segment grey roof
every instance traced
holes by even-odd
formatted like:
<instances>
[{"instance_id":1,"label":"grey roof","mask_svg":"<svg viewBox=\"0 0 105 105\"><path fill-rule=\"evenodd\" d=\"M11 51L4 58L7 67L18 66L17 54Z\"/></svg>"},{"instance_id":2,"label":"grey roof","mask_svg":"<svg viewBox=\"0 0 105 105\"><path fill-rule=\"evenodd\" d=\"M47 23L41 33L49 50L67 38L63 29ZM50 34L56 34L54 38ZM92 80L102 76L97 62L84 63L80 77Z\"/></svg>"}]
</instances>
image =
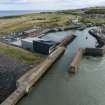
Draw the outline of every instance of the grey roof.
<instances>
[{"instance_id":1,"label":"grey roof","mask_svg":"<svg viewBox=\"0 0 105 105\"><path fill-rule=\"evenodd\" d=\"M29 33L36 32L38 30L36 29L32 29L24 31L24 33Z\"/></svg>"},{"instance_id":2,"label":"grey roof","mask_svg":"<svg viewBox=\"0 0 105 105\"><path fill-rule=\"evenodd\" d=\"M41 38L35 37L28 37L23 39L22 40L22 41L29 42L33 42L33 40L43 40Z\"/></svg>"},{"instance_id":3,"label":"grey roof","mask_svg":"<svg viewBox=\"0 0 105 105\"><path fill-rule=\"evenodd\" d=\"M49 45L56 45L58 43L50 40L34 40L34 42L37 42Z\"/></svg>"}]
</instances>

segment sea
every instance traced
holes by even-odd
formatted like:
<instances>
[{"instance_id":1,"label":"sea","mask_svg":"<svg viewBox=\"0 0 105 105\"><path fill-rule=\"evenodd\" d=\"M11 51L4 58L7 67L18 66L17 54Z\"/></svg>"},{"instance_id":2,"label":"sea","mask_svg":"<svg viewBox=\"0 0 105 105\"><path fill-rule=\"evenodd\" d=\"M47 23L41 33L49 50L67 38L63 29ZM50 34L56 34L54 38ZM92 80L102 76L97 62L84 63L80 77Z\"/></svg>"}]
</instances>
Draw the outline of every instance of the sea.
<instances>
[{"instance_id":1,"label":"sea","mask_svg":"<svg viewBox=\"0 0 105 105\"><path fill-rule=\"evenodd\" d=\"M24 10L26 11L20 10L10 10L8 11L0 11L0 17L9 16L16 16L26 14L36 13L45 12L52 12L48 10L44 11L45 10Z\"/></svg>"}]
</instances>

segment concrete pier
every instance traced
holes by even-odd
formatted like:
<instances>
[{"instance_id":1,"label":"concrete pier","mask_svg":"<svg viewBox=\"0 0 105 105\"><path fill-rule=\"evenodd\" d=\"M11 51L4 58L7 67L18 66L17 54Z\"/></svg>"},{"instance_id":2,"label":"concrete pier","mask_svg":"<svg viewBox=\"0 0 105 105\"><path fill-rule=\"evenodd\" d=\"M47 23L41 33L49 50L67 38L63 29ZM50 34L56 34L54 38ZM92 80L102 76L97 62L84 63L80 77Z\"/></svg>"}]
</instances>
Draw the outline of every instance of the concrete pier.
<instances>
[{"instance_id":1,"label":"concrete pier","mask_svg":"<svg viewBox=\"0 0 105 105\"><path fill-rule=\"evenodd\" d=\"M19 84L20 84L24 82L28 76L29 76L34 72L40 68L41 64L38 65L38 66L32 69L25 73L22 77L17 80L17 87L18 85ZM71 35L67 36L62 40L63 41L59 44L61 45L57 45L59 46L57 47L68 46L66 45L73 41L73 39L77 36ZM51 55L50 54L50 56L51 56Z\"/></svg>"},{"instance_id":2,"label":"concrete pier","mask_svg":"<svg viewBox=\"0 0 105 105\"><path fill-rule=\"evenodd\" d=\"M38 70L41 66L41 64L39 64L39 65L33 68L27 72L17 80L16 85L17 87L23 83L32 73Z\"/></svg>"},{"instance_id":3,"label":"concrete pier","mask_svg":"<svg viewBox=\"0 0 105 105\"><path fill-rule=\"evenodd\" d=\"M0 105L15 105L19 99L20 100L25 94L25 86L21 85L23 86L19 86L7 99Z\"/></svg>"},{"instance_id":4,"label":"concrete pier","mask_svg":"<svg viewBox=\"0 0 105 105\"><path fill-rule=\"evenodd\" d=\"M105 54L105 44L104 46L100 48L103 50L103 54Z\"/></svg>"},{"instance_id":5,"label":"concrete pier","mask_svg":"<svg viewBox=\"0 0 105 105\"><path fill-rule=\"evenodd\" d=\"M80 48L80 50L79 48L72 62L71 64L70 62L69 71L71 73L76 73L79 67L80 62L84 52L84 49Z\"/></svg>"},{"instance_id":6,"label":"concrete pier","mask_svg":"<svg viewBox=\"0 0 105 105\"><path fill-rule=\"evenodd\" d=\"M27 83L26 93L28 93L30 89L42 76L55 62L60 56L64 53L65 49L64 47L60 47L52 53L41 65L41 66L37 71L32 73L30 77L29 75L29 79L28 77L26 81Z\"/></svg>"},{"instance_id":7,"label":"concrete pier","mask_svg":"<svg viewBox=\"0 0 105 105\"><path fill-rule=\"evenodd\" d=\"M0 105L15 105L24 95L28 93L30 89L41 77L53 64L53 62L54 64L56 60L64 53L65 49L64 47L59 47L50 55L49 55L47 59L43 62L42 63L39 68L39 65L37 71L35 67L35 71L30 75L29 74L29 77L27 73L28 78L27 76L26 80L22 79L22 81L18 81L20 82L16 84L18 84L16 91L15 89L15 92L14 92ZM28 73L30 74L30 72Z\"/></svg>"},{"instance_id":8,"label":"concrete pier","mask_svg":"<svg viewBox=\"0 0 105 105\"><path fill-rule=\"evenodd\" d=\"M103 56L104 54L104 50L101 48L85 48L85 50L84 55L87 56L96 56L94 57L99 56Z\"/></svg>"},{"instance_id":9,"label":"concrete pier","mask_svg":"<svg viewBox=\"0 0 105 105\"><path fill-rule=\"evenodd\" d=\"M81 59L83 56L95 56L93 57L99 56L100 57L104 55L105 53L105 45L101 48L89 48L81 49L83 48L78 49L78 50L75 57L74 58L72 62L69 67L69 72L72 73L73 73L77 72Z\"/></svg>"},{"instance_id":10,"label":"concrete pier","mask_svg":"<svg viewBox=\"0 0 105 105\"><path fill-rule=\"evenodd\" d=\"M34 85L35 85L35 84L45 73L57 60L64 52L65 51L65 47L63 46L66 46L70 41L71 43L71 38L72 40L73 36L69 36L71 37L68 36L67 36L60 45L60 46L57 47L55 51L50 54L46 59L47 60L45 60L39 65L28 72L20 78L17 82L17 88L4 102L0 105L15 105L24 95L29 93L30 88ZM69 40L68 39L68 38L69 37Z\"/></svg>"},{"instance_id":11,"label":"concrete pier","mask_svg":"<svg viewBox=\"0 0 105 105\"><path fill-rule=\"evenodd\" d=\"M61 42L59 46L67 46L71 41L72 43L73 39L77 36L73 35L68 35L68 36L64 38L62 42Z\"/></svg>"}]
</instances>

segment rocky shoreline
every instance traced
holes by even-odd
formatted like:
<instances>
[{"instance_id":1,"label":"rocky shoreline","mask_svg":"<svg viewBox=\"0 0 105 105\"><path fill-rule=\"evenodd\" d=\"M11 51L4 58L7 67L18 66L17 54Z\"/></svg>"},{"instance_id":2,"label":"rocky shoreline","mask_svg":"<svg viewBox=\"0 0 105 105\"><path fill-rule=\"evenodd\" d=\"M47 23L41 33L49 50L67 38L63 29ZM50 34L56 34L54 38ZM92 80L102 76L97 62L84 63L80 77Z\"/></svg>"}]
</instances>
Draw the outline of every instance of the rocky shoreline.
<instances>
[{"instance_id":1,"label":"rocky shoreline","mask_svg":"<svg viewBox=\"0 0 105 105\"><path fill-rule=\"evenodd\" d=\"M99 47L99 48L103 46L104 44L105 46L105 37L102 33L100 34L96 29L93 29L89 30L90 35L91 35L96 38L96 39L98 43L99 44L95 47Z\"/></svg>"}]
</instances>

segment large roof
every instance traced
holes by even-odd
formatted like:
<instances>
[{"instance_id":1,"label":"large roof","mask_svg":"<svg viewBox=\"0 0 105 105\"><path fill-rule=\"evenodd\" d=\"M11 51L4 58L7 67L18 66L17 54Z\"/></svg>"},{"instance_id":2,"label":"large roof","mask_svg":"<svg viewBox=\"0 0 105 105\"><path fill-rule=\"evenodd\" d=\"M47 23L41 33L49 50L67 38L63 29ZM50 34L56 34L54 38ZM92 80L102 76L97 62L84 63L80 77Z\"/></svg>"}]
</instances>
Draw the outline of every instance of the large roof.
<instances>
[{"instance_id":1,"label":"large roof","mask_svg":"<svg viewBox=\"0 0 105 105\"><path fill-rule=\"evenodd\" d=\"M29 33L36 32L38 30L36 29L32 29L24 31L24 33Z\"/></svg>"},{"instance_id":2,"label":"large roof","mask_svg":"<svg viewBox=\"0 0 105 105\"><path fill-rule=\"evenodd\" d=\"M36 41L40 40L44 40L43 39L36 37L28 37L24 39L21 40L24 41L29 42L33 42L33 40L38 40Z\"/></svg>"},{"instance_id":3,"label":"large roof","mask_svg":"<svg viewBox=\"0 0 105 105\"><path fill-rule=\"evenodd\" d=\"M39 38L37 37L28 37L24 39L21 40L25 42L33 43L33 41L42 42L40 43L50 44L48 45L52 44L50 45L55 44L59 43L57 42L52 40Z\"/></svg>"}]
</instances>

